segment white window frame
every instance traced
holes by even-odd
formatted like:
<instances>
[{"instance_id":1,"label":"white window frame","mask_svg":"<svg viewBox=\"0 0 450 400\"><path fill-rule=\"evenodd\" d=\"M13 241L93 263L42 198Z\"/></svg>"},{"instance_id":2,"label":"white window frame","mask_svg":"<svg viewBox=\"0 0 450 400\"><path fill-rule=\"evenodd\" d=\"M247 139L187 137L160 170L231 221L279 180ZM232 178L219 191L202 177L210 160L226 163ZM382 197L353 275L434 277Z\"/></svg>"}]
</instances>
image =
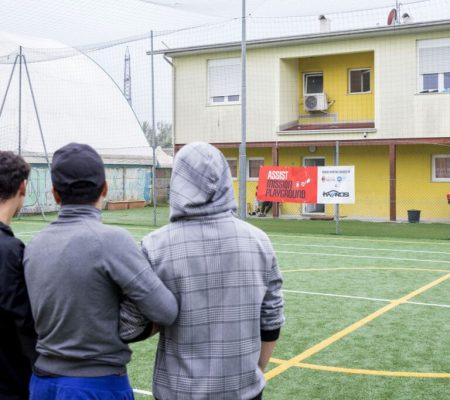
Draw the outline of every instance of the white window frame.
<instances>
[{"instance_id":1,"label":"white window frame","mask_svg":"<svg viewBox=\"0 0 450 400\"><path fill-rule=\"evenodd\" d=\"M431 74L421 74L420 82L421 86L420 91L422 93L438 93L441 86L440 81L440 74L438 73L433 73ZM437 81L438 84L437 85L436 89L425 89L424 86L425 76L427 76L428 75L437 75L438 80Z\"/></svg>"},{"instance_id":2,"label":"white window frame","mask_svg":"<svg viewBox=\"0 0 450 400\"><path fill-rule=\"evenodd\" d=\"M424 48L432 48L443 47L443 45L446 47L450 47L450 37L445 38L435 39L418 40L416 45L417 69L417 90L419 94L427 93L450 93L450 88L444 89L444 74L450 73L450 59L449 61L448 70L444 71L428 72L421 74L420 71L420 62L421 62L419 49ZM431 75L436 73L438 76L438 86L437 90L424 90L424 75Z\"/></svg>"},{"instance_id":3,"label":"white window frame","mask_svg":"<svg viewBox=\"0 0 450 400\"><path fill-rule=\"evenodd\" d=\"M323 72L304 72L303 75L303 95L306 96L310 95L323 94L324 92L324 76ZM323 80L322 87L323 85L322 92L316 93L307 93L307 78L310 76L322 76L322 82Z\"/></svg>"},{"instance_id":4,"label":"white window frame","mask_svg":"<svg viewBox=\"0 0 450 400\"><path fill-rule=\"evenodd\" d=\"M444 85L445 79L445 75L448 74L450 75L450 71L448 72L446 72L442 74L442 84L443 92L446 93L450 92L450 86L447 88L446 89Z\"/></svg>"},{"instance_id":5,"label":"white window frame","mask_svg":"<svg viewBox=\"0 0 450 400\"><path fill-rule=\"evenodd\" d=\"M264 158L265 157L249 157L247 160L247 180L250 181L258 181L259 179L259 174L258 177L250 177L250 161L254 160L258 160L263 162L263 166L265 161Z\"/></svg>"},{"instance_id":6,"label":"white window frame","mask_svg":"<svg viewBox=\"0 0 450 400\"><path fill-rule=\"evenodd\" d=\"M233 180L237 180L238 179L239 171L238 158L234 157L226 157L227 162L230 161L236 161L236 176L234 176L232 175ZM231 169L230 167L230 171L231 173Z\"/></svg>"},{"instance_id":7,"label":"white window frame","mask_svg":"<svg viewBox=\"0 0 450 400\"><path fill-rule=\"evenodd\" d=\"M432 158L432 182L450 182L450 177L448 178L440 178L436 177L436 167L435 160L439 158L449 158L450 160L450 155L448 154L440 154L436 155L433 155Z\"/></svg>"},{"instance_id":8,"label":"white window frame","mask_svg":"<svg viewBox=\"0 0 450 400\"><path fill-rule=\"evenodd\" d=\"M322 203L304 203L301 205L301 209L302 215L325 215L326 211L326 206ZM302 158L301 165L304 167L308 166L306 165L308 160L323 160L324 167L326 164L326 157L324 156L305 156ZM319 208L323 208L323 211L317 210L319 211L314 211ZM314 210L309 210L307 209L310 208L314 208Z\"/></svg>"},{"instance_id":9,"label":"white window frame","mask_svg":"<svg viewBox=\"0 0 450 400\"><path fill-rule=\"evenodd\" d=\"M371 83L371 69L369 68L354 68L348 70L348 94L352 95L369 94L371 93L371 88L372 90ZM353 71L368 71L369 73L369 91L352 92L351 89L351 72L355 72ZM362 86L362 81L361 84Z\"/></svg>"},{"instance_id":10,"label":"white window frame","mask_svg":"<svg viewBox=\"0 0 450 400\"><path fill-rule=\"evenodd\" d=\"M445 90L444 85L444 74L446 73L450 73L450 68L449 66L449 71L444 73L422 74L420 74L418 79L419 89L418 88L420 94L427 93L450 93L450 90L448 89ZM434 74L438 75L438 86L437 90L424 90L424 86L423 85L424 81L423 77L426 75L432 75Z\"/></svg>"},{"instance_id":11,"label":"white window frame","mask_svg":"<svg viewBox=\"0 0 450 400\"><path fill-rule=\"evenodd\" d=\"M238 57L229 57L231 58L211 59L207 60L207 104L210 106L233 105L237 105L241 103L241 89L239 86L239 93L229 94L224 93L224 95L212 96L210 92L211 85L210 76L210 63L218 63L223 62L225 68L227 63L231 63L239 61L239 65L241 63L241 59ZM218 97L223 97L225 101L217 102L213 101L213 99ZM239 96L239 100L231 100L230 98L235 96Z\"/></svg>"}]
</instances>

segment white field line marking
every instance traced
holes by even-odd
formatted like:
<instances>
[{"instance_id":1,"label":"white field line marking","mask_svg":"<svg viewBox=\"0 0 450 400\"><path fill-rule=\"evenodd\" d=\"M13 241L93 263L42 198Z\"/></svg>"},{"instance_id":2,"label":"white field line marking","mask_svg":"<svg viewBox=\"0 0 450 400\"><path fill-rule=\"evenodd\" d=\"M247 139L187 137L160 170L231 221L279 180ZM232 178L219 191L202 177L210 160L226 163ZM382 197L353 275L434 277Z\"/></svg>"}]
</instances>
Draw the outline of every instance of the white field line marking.
<instances>
[{"instance_id":1,"label":"white field line marking","mask_svg":"<svg viewBox=\"0 0 450 400\"><path fill-rule=\"evenodd\" d=\"M450 243L440 242L429 240L431 241L413 241L389 239L377 239L367 238L335 237L326 235L322 236L304 235L291 235L275 234L267 233L269 237L294 238L299 238L320 240L324 240L349 241L377 242L394 243L419 244L424 244L431 245L429 244L437 245L441 245L450 246Z\"/></svg>"},{"instance_id":2,"label":"white field line marking","mask_svg":"<svg viewBox=\"0 0 450 400\"><path fill-rule=\"evenodd\" d=\"M131 230L144 230L150 232L152 232L158 229L159 229L159 227L155 228L140 227L136 226L125 226L124 229ZM119 224L113 224L116 225L121 225Z\"/></svg>"},{"instance_id":3,"label":"white field line marking","mask_svg":"<svg viewBox=\"0 0 450 400\"><path fill-rule=\"evenodd\" d=\"M375 242L396 243L419 244L426 244L443 245L450 246L450 243L446 243L434 241L430 240L431 241L413 241L389 239L356 238L346 237L319 236L309 235L297 235L293 234L291 235L275 234L267 233L269 237L292 238L303 238L317 240L322 240L351 241ZM41 221L43 222L33 221L18 220L13 222L15 224L24 224L37 225L48 224L53 221ZM148 232L151 232L160 228L161 227L154 228L150 228L135 226L129 226L125 229L134 230L148 230ZM113 223L113 225L120 225L120 221L116 223ZM103 223L108 224L107 221Z\"/></svg>"},{"instance_id":4,"label":"white field line marking","mask_svg":"<svg viewBox=\"0 0 450 400\"><path fill-rule=\"evenodd\" d=\"M449 308L450 308L450 305L443 304L431 303L415 302L411 301L408 301L405 303L410 304L424 306L438 307Z\"/></svg>"},{"instance_id":5,"label":"white field line marking","mask_svg":"<svg viewBox=\"0 0 450 400\"><path fill-rule=\"evenodd\" d=\"M365 300L379 302L391 302L394 300L390 299L375 298L358 296L347 295L343 295L327 293L316 292L293 290L282 289L283 292L291 293L302 294L317 296L331 297L342 298L352 299ZM411 304L416 305L433 307L450 308L450 305L442 304L408 301L404 304Z\"/></svg>"},{"instance_id":6,"label":"white field line marking","mask_svg":"<svg viewBox=\"0 0 450 400\"><path fill-rule=\"evenodd\" d=\"M27 232L19 233L21 232L16 233L17 238L18 237L25 236L33 236L42 231L33 231L31 232ZM135 238L139 237L140 238L142 237L138 235L137 235L132 236Z\"/></svg>"},{"instance_id":7,"label":"white field line marking","mask_svg":"<svg viewBox=\"0 0 450 400\"><path fill-rule=\"evenodd\" d=\"M22 219L20 220L13 220L12 223L15 224L21 224L38 225L47 224L53 221L44 220L40 221L31 221Z\"/></svg>"},{"instance_id":8,"label":"white field line marking","mask_svg":"<svg viewBox=\"0 0 450 400\"><path fill-rule=\"evenodd\" d=\"M355 250L383 251L390 252L403 252L412 253L435 254L439 254L450 255L450 252L435 251L423 250L399 249L374 248L362 247L340 246L328 245L306 244L297 244L275 243L271 243L275 246L284 246L307 247L312 247L340 249Z\"/></svg>"},{"instance_id":9,"label":"white field line marking","mask_svg":"<svg viewBox=\"0 0 450 400\"><path fill-rule=\"evenodd\" d=\"M149 396L153 396L152 392L138 389L133 389L133 392L139 394L141 394Z\"/></svg>"},{"instance_id":10,"label":"white field line marking","mask_svg":"<svg viewBox=\"0 0 450 400\"><path fill-rule=\"evenodd\" d=\"M17 221L13 221L13 225L47 225L54 221L41 221L43 222L27 221L19 220ZM152 228L154 227L150 228L143 226L126 226L126 221L124 221L124 223L126 227L125 229L134 230L146 230L150 232L151 232L160 228L161 227ZM118 223L114 223L111 225L121 225L120 222L116 222ZM108 225L108 223L104 221L104 224Z\"/></svg>"},{"instance_id":11,"label":"white field line marking","mask_svg":"<svg viewBox=\"0 0 450 400\"><path fill-rule=\"evenodd\" d=\"M341 254L332 254L320 253L306 252L284 251L276 251L276 253L291 254L314 255L324 257L328 256L329 257L337 257L358 258L373 259L388 260L405 261L422 262L439 263L450 264L450 261L442 260L415 259L409 258L384 257L378 256L365 256L361 255Z\"/></svg>"},{"instance_id":12,"label":"white field line marking","mask_svg":"<svg viewBox=\"0 0 450 400\"><path fill-rule=\"evenodd\" d=\"M351 299L355 299L372 301L381 302L390 302L393 300L378 298L374 298L357 296L345 295L333 294L329 293L313 292L308 291L292 290L282 289L283 292L301 294L312 295L316 296L333 297Z\"/></svg>"},{"instance_id":13,"label":"white field line marking","mask_svg":"<svg viewBox=\"0 0 450 400\"><path fill-rule=\"evenodd\" d=\"M389 303L356 322L350 325L324 340L309 348L297 355L265 373L266 382L267 381L285 372L292 367L310 357L320 352L331 345L337 342L378 318L430 289L449 279L450 279L450 273L449 273L411 292L404 296Z\"/></svg>"},{"instance_id":14,"label":"white field line marking","mask_svg":"<svg viewBox=\"0 0 450 400\"><path fill-rule=\"evenodd\" d=\"M29 236L34 235L42 231L40 230L36 231L20 232L16 232L16 236ZM153 232L153 230L147 230L147 232ZM127 231L130 228L126 228Z\"/></svg>"},{"instance_id":15,"label":"white field line marking","mask_svg":"<svg viewBox=\"0 0 450 400\"><path fill-rule=\"evenodd\" d=\"M333 268L325 267L319 268L309 268L287 269L281 269L281 273L302 272L311 272L334 271L346 271L350 270L359 271L369 271L373 270L390 271L412 271L417 272L415 271L426 272L450 272L450 270L444 269L420 268L391 267L331 267Z\"/></svg>"},{"instance_id":16,"label":"white field line marking","mask_svg":"<svg viewBox=\"0 0 450 400\"><path fill-rule=\"evenodd\" d=\"M20 237L21 236L27 236L34 235L42 231L40 231L40 230L38 231L21 232L15 232L15 235Z\"/></svg>"}]
</instances>

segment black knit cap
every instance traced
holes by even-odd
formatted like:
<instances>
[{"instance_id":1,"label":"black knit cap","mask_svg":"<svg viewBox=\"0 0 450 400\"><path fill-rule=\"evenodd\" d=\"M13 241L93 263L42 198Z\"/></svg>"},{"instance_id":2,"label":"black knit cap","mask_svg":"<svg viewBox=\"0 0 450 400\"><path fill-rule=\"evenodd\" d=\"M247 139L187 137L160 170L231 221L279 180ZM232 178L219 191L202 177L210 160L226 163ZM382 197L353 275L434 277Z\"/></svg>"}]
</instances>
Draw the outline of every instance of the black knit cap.
<instances>
[{"instance_id":1,"label":"black knit cap","mask_svg":"<svg viewBox=\"0 0 450 400\"><path fill-rule=\"evenodd\" d=\"M90 145L75 143L71 143L60 148L54 153L51 168L51 176L53 185L57 192L62 193L70 193L76 195L80 195L87 194L96 189L100 189L105 184L105 170L103 162L99 154Z\"/></svg>"}]
</instances>

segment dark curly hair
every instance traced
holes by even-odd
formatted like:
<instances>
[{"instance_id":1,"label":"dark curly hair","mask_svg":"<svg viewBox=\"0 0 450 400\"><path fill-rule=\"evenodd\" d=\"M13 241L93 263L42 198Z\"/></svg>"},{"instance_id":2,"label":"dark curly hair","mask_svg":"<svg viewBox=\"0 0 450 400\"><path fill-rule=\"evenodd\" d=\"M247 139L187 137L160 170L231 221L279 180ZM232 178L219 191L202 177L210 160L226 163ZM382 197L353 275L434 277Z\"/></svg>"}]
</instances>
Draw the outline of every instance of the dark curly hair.
<instances>
[{"instance_id":1,"label":"dark curly hair","mask_svg":"<svg viewBox=\"0 0 450 400\"><path fill-rule=\"evenodd\" d=\"M0 202L3 202L15 196L23 180L28 178L30 171L30 165L21 157L9 151L0 151Z\"/></svg>"}]
</instances>

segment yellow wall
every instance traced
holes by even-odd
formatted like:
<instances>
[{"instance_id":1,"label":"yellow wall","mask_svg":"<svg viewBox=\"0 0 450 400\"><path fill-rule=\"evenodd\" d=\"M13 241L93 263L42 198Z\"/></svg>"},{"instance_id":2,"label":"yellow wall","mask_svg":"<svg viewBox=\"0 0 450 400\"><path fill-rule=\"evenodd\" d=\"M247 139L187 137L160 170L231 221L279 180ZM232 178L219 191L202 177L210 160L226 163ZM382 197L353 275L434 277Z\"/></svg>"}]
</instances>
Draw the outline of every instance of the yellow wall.
<instances>
[{"instance_id":1,"label":"yellow wall","mask_svg":"<svg viewBox=\"0 0 450 400\"><path fill-rule=\"evenodd\" d=\"M439 219L450 220L450 206L447 202L446 196L450 191L450 182L432 182L432 156L439 154L448 154L448 148L441 146L410 145L410 146L397 146L397 214L405 219L408 209L417 209L421 210L421 218L426 220Z\"/></svg>"},{"instance_id":2,"label":"yellow wall","mask_svg":"<svg viewBox=\"0 0 450 400\"><path fill-rule=\"evenodd\" d=\"M359 147L340 147L340 165L355 165L355 178L356 200L355 205L341 205L339 213L343 216L348 216L365 218L384 219L389 218L389 161L388 150L386 146L374 146L369 148ZM314 153L310 153L307 148L294 148L282 149L280 152L280 165L293 166L302 166L304 157L324 157L326 166L334 165L334 148L330 147L320 147L320 145ZM282 214L289 215L299 215L302 211L302 205L294 204L283 204L282 209ZM325 215L333 215L334 211L334 205L325 205Z\"/></svg>"},{"instance_id":3,"label":"yellow wall","mask_svg":"<svg viewBox=\"0 0 450 400\"><path fill-rule=\"evenodd\" d=\"M310 153L307 147L303 147L299 148L286 148L279 151L279 165L286 166L303 166L303 161L305 157L325 157L325 165L332 165L334 158L334 153L331 148L323 147L317 147L317 149L314 153ZM281 206L281 215L295 215L300 216L303 212L303 204L293 203L283 203ZM332 213L332 208L326 205L325 210L326 213Z\"/></svg>"},{"instance_id":4,"label":"yellow wall","mask_svg":"<svg viewBox=\"0 0 450 400\"><path fill-rule=\"evenodd\" d=\"M337 113L337 122L362 121L374 121L374 57L373 52L365 52L359 53L303 58L299 59L300 108L299 113L303 115L310 114L322 114L318 112L309 113L304 110L303 91L303 74L310 72L323 72L324 92L329 100L334 102L328 110L327 113ZM371 72L370 76L371 80L371 93L349 94L348 85L348 79L349 69L369 68ZM309 123L332 122L329 117L327 118L325 114L323 118L301 118L300 123Z\"/></svg>"},{"instance_id":5,"label":"yellow wall","mask_svg":"<svg viewBox=\"0 0 450 400\"><path fill-rule=\"evenodd\" d=\"M446 154L446 149L438 146L409 145L411 146L397 146L397 221L407 220L407 209L421 209L421 220L449 221L450 215L450 207L447 203L446 194L450 192L450 186L448 182L431 182L432 155L441 154ZM389 172L389 153L388 146L340 146L340 165L355 165L355 178L356 200L354 205L340 205L340 215L349 218L375 220L389 220L390 215ZM290 148L282 148L279 152L279 166L302 166L305 157L325 157L325 165L329 166L334 164L334 147L318 147L314 153L309 152L308 147ZM296 203L283 203L281 207L281 216L301 216L303 212L303 205ZM265 165L272 165L271 149L247 149L247 157L264 157ZM253 204L257 181L247 181L247 203ZM238 158L238 149L226 149L222 150L226 157ZM325 205L325 215L332 216L334 212L334 205ZM238 195L238 180L234 180L234 187L236 195Z\"/></svg>"},{"instance_id":6,"label":"yellow wall","mask_svg":"<svg viewBox=\"0 0 450 400\"><path fill-rule=\"evenodd\" d=\"M344 131L337 129L332 132L309 132L307 136L303 132L292 131L287 134L279 131L295 124L299 114L304 114L299 82L301 74L298 62L308 63L328 59L334 61L323 66L328 69L335 68L337 73L340 57L353 61L340 67L338 83L342 87L340 103L351 98L353 103L340 110L337 101L330 112L339 111L339 120L374 120L376 131L370 132L368 138L382 140L433 137L449 137L450 127L450 93L417 93L417 40L433 39L450 37L450 23L416 29L394 30L389 33L356 36L352 39L335 37L318 41L304 41L267 47L248 48L247 73L247 142L269 142L349 140L362 139L364 131ZM175 65L175 113L174 130L175 143L182 144L200 140L212 143L238 143L241 139L241 114L239 105L211 106L207 104L207 63L209 59L241 56L238 51L225 51L221 52L184 54L173 58ZM363 54L369 54L367 64L373 65L372 86L375 90L375 95L347 95L347 68L364 66ZM368 107L367 115L362 115L359 104L365 98L376 104ZM325 75L325 90L334 92L334 88L328 87L330 82ZM311 64L311 69L319 67Z\"/></svg>"},{"instance_id":7,"label":"yellow wall","mask_svg":"<svg viewBox=\"0 0 450 400\"><path fill-rule=\"evenodd\" d=\"M356 200L354 205L341 205L340 210L342 216L367 218L384 220L389 219L389 152L387 146L372 146L368 147L341 147L340 152L340 165L355 165L355 180Z\"/></svg>"},{"instance_id":8,"label":"yellow wall","mask_svg":"<svg viewBox=\"0 0 450 400\"><path fill-rule=\"evenodd\" d=\"M271 148L265 148L261 149L247 149L247 158L256 157L264 157L264 165L272 165L272 152ZM239 184L238 177L239 179L239 153L238 149L220 149L226 157L235 158L238 160L237 175L237 179L234 179L233 185L237 202L238 202ZM253 207L255 196L256 188L258 181L256 180L247 180L247 185L246 202L251 204Z\"/></svg>"}]
</instances>

